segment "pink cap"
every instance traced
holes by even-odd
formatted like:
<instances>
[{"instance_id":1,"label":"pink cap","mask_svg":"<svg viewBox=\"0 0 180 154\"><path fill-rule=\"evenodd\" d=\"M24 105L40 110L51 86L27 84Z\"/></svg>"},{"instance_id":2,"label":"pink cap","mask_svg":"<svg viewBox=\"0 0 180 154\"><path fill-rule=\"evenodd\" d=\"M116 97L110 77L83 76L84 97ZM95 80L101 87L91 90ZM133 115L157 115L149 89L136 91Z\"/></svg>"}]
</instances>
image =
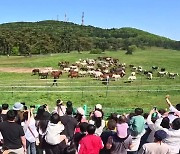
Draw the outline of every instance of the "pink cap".
<instances>
[{"instance_id":1,"label":"pink cap","mask_svg":"<svg viewBox=\"0 0 180 154\"><path fill-rule=\"evenodd\" d=\"M95 117L98 117L96 118L101 117L102 117L102 113L100 111L96 110L94 113Z\"/></svg>"}]
</instances>

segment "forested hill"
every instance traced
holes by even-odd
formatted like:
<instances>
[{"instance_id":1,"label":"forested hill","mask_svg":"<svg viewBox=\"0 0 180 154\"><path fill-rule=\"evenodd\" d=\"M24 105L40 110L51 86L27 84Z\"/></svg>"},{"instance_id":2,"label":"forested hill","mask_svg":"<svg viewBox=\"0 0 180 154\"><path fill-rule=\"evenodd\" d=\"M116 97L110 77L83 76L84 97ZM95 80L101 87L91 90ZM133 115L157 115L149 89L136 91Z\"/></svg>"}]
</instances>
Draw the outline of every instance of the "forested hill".
<instances>
[{"instance_id":1,"label":"forested hill","mask_svg":"<svg viewBox=\"0 0 180 154\"><path fill-rule=\"evenodd\" d=\"M44 54L48 53L69 52L74 50L81 51L85 51L90 50L99 49L103 51L108 50L128 49L129 46L136 46L141 48L154 46L172 49L180 50L180 42L156 35L140 30L132 28L108 29L104 29L96 27L90 26L83 26L68 22L56 21L50 20L45 21L35 22L20 22L1 24L0 27L0 54L20 55L33 54Z\"/></svg>"}]
</instances>

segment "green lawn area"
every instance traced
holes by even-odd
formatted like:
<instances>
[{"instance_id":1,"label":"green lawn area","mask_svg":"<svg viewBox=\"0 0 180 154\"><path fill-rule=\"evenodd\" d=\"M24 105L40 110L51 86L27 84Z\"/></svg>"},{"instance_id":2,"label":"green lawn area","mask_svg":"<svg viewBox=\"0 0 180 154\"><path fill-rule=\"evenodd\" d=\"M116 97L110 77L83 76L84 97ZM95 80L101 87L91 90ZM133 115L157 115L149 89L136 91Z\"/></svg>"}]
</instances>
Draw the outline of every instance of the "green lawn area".
<instances>
[{"instance_id":1,"label":"green lawn area","mask_svg":"<svg viewBox=\"0 0 180 154\"><path fill-rule=\"evenodd\" d=\"M47 67L53 67L54 69L58 69L58 61L69 61L72 63L80 59L92 58L96 58L99 56L110 56L116 58L118 58L121 63L126 63L127 68L126 71L126 76L118 81L111 81L108 86L103 85L101 81L91 79L90 77L71 79L67 77L67 73L63 74L58 81L58 87L51 87L52 81L52 77L48 77L48 79L38 79L38 76L31 76L31 73L16 73L0 72L0 103L8 102L11 105L18 101L25 102L29 105L36 104L47 104L51 107L55 105L56 99L60 98L65 102L69 100L73 102L75 107L86 104L87 106L92 108L95 104L100 103L106 108L107 112L111 112L115 111L124 112L133 110L136 107L142 107L147 111L154 106L161 108L167 108L164 98L166 94L170 94L173 104L179 103L180 97L180 78L170 79L166 77L161 78L157 77L155 72L153 80L147 80L146 77L138 74L136 82L130 83L124 83L127 79L131 71L130 72L129 64L133 64L136 66L141 66L147 70L151 70L151 66L158 66L161 68L165 68L169 72L180 73L180 51L160 49L161 48L152 48L144 50L138 50L133 53L133 55L126 55L124 51L108 51L102 54L95 55L88 52L79 53L77 52L46 55L34 56L30 57L12 56L8 57L4 56L0 56L0 67L30 68Z\"/></svg>"}]
</instances>

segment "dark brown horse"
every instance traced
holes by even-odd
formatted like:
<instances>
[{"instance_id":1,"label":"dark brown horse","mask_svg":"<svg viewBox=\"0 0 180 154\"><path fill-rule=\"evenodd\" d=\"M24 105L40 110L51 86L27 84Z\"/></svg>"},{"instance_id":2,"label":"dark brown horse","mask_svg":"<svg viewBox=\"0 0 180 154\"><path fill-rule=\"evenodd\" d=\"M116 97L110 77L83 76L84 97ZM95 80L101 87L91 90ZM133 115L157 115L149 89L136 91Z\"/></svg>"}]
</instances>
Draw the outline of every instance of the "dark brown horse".
<instances>
[{"instance_id":1,"label":"dark brown horse","mask_svg":"<svg viewBox=\"0 0 180 154\"><path fill-rule=\"evenodd\" d=\"M62 71L52 71L51 74L52 77L56 78L56 79L60 77L61 74L62 76Z\"/></svg>"},{"instance_id":2,"label":"dark brown horse","mask_svg":"<svg viewBox=\"0 0 180 154\"><path fill-rule=\"evenodd\" d=\"M47 79L48 73L49 72L39 72L39 77L42 79Z\"/></svg>"},{"instance_id":3,"label":"dark brown horse","mask_svg":"<svg viewBox=\"0 0 180 154\"><path fill-rule=\"evenodd\" d=\"M32 70L32 75L34 75L39 74L40 70L36 68Z\"/></svg>"}]
</instances>

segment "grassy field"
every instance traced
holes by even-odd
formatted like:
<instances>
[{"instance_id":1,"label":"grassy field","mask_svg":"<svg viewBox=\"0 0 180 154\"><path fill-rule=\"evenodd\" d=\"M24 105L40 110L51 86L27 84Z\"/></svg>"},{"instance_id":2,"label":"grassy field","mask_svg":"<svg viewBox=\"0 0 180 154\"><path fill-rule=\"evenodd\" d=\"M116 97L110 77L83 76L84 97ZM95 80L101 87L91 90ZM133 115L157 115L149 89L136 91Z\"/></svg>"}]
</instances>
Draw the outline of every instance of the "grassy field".
<instances>
[{"instance_id":1,"label":"grassy field","mask_svg":"<svg viewBox=\"0 0 180 154\"><path fill-rule=\"evenodd\" d=\"M127 75L122 79L118 81L111 81L108 86L103 85L100 81L94 80L89 77L74 79L68 79L66 72L58 81L58 87L51 87L53 78L49 77L46 79L38 79L38 76L31 76L31 73L18 73L0 72L0 103L8 102L11 105L18 101L25 102L29 105L34 104L49 104L50 107L54 106L56 99L60 98L65 101L71 100L76 107L85 104L89 107L93 107L95 104L100 103L106 108L107 112L111 112L115 111L124 112L134 109L136 107L142 107L147 111L154 106L161 108L166 108L167 106L165 103L164 98L166 94L170 94L172 102L175 104L179 102L180 98L180 78L170 79L166 77L160 78L155 76L152 80L147 80L145 76L137 75L137 81L130 83L124 83L127 79L130 73L130 70L127 66ZM19 68L24 68L53 67L54 69L58 69L58 61L69 61L73 63L79 59L96 58L99 56L110 56L116 58L118 58L121 63L126 63L126 65L133 64L136 66L141 66L147 70L151 70L151 66L158 66L161 68L165 68L169 72L180 73L180 51L168 50L156 48L150 48L152 49L138 50L133 53L133 55L125 55L125 51L110 52L110 51L97 55L89 54L89 52L85 52L80 54L76 52L68 53L27 57L19 57L21 56L12 57L0 56L0 68L6 68L10 67Z\"/></svg>"}]
</instances>

